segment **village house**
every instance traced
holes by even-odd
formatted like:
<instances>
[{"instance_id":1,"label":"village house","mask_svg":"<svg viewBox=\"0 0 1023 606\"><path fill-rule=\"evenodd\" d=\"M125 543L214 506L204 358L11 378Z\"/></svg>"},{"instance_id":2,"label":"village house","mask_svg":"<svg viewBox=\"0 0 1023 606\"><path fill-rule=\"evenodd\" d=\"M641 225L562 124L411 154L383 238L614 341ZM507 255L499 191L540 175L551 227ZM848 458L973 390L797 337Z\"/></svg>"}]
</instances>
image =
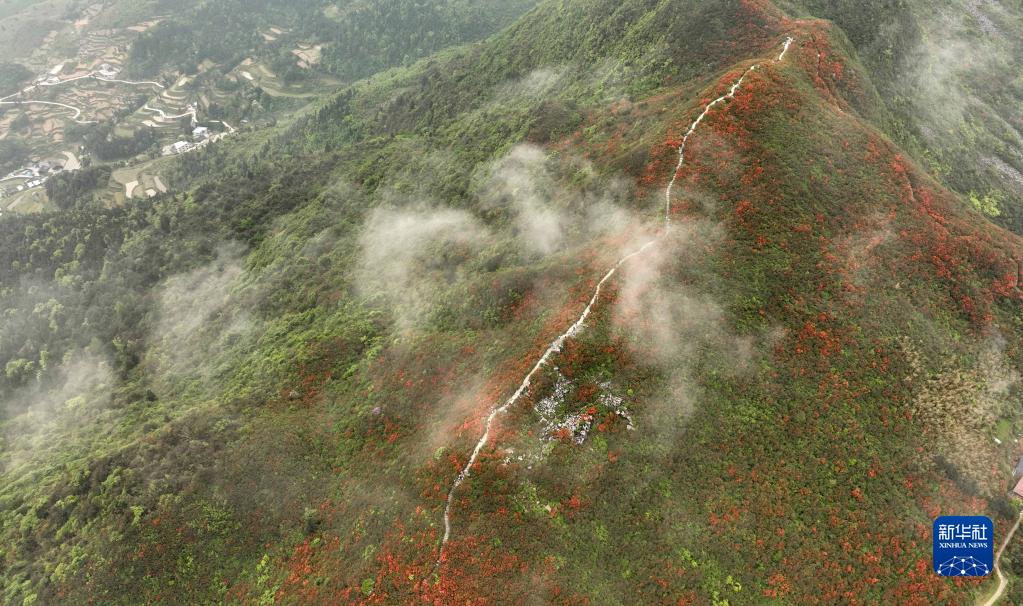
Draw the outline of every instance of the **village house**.
<instances>
[{"instance_id":1,"label":"village house","mask_svg":"<svg viewBox=\"0 0 1023 606\"><path fill-rule=\"evenodd\" d=\"M1021 457L1018 462L1014 470L1013 476L1015 483L1012 493L1018 497L1023 498L1023 457Z\"/></svg>"},{"instance_id":2,"label":"village house","mask_svg":"<svg viewBox=\"0 0 1023 606\"><path fill-rule=\"evenodd\" d=\"M105 78L111 78L115 76L119 73L119 70L108 63L104 63L100 65L98 71L99 75Z\"/></svg>"}]
</instances>

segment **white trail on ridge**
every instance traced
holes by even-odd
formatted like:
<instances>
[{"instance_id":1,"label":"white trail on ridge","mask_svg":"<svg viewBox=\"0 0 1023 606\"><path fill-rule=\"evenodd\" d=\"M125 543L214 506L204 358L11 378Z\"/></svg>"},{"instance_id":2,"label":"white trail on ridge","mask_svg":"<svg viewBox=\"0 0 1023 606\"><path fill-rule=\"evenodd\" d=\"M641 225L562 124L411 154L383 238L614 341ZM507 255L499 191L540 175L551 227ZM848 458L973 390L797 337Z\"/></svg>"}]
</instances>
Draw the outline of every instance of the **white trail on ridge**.
<instances>
[{"instance_id":1,"label":"white trail on ridge","mask_svg":"<svg viewBox=\"0 0 1023 606\"><path fill-rule=\"evenodd\" d=\"M776 60L776 62L782 61L790 46L794 39L794 38L790 36L784 41L782 50Z\"/></svg>"},{"instance_id":2,"label":"white trail on ridge","mask_svg":"<svg viewBox=\"0 0 1023 606\"><path fill-rule=\"evenodd\" d=\"M485 422L485 431L472 453L468 462L456 478L448 495L444 518L445 526L442 549L450 537L450 509L453 503L455 491L468 476L482 448L488 440L491 427L496 416L504 412L520 398L529 388L533 377L548 361L553 354L560 352L566 340L575 336L583 329L585 321L590 314L598 299L604 285L624 263L643 252L658 241L654 239L649 241L635 251L621 258L603 277L598 283L590 300L580 316L569 328L552 342L530 371L514 393L499 407L492 410Z\"/></svg>"},{"instance_id":3,"label":"white trail on ridge","mask_svg":"<svg viewBox=\"0 0 1023 606\"><path fill-rule=\"evenodd\" d=\"M514 392L502 405L491 410L484 423L484 433L476 444L468 461L455 479L449 491L443 517L444 533L439 548L438 558L434 566L435 572L444 560L444 550L450 538L451 530L450 514L454 502L455 492L470 475L472 466L476 463L480 452L489 440L492 425L497 416L505 412L527 392L536 373L543 368L554 354L560 352L565 342L581 332L585 323L597 301L606 282L628 261L644 252L660 240L670 227L670 207L671 195L679 173L684 163L684 151L686 142L713 106L733 97L747 75L760 65L755 63L745 71L733 84L727 93L707 104L685 134L679 148L679 159L672 177L666 187L665 232L623 257L612 267L608 270L597 284L590 300L577 320L563 333L551 343ZM782 61L793 39L791 36L786 38L781 52L775 61Z\"/></svg>"},{"instance_id":4,"label":"white trail on ridge","mask_svg":"<svg viewBox=\"0 0 1023 606\"><path fill-rule=\"evenodd\" d=\"M670 181L665 190L665 226L670 225L670 216L671 194L679 174L684 164L686 143L697 127L714 106L732 98L748 74L756 69L759 65L754 65L745 70L733 84L727 93L720 96L706 105L702 112L692 123L684 135L678 150L678 161Z\"/></svg>"},{"instance_id":5,"label":"white trail on ridge","mask_svg":"<svg viewBox=\"0 0 1023 606\"><path fill-rule=\"evenodd\" d=\"M711 101L691 125L684 135L678 151L678 161L672 177L665 191L665 226L668 227L670 223L670 216L671 194L679 173L684 164L686 143L697 127L714 106L727 100L732 99L747 75L758 68L760 64L754 64L745 71L733 84L727 93ZM793 40L793 37L787 37L780 53L775 61L779 62L783 60Z\"/></svg>"}]
</instances>

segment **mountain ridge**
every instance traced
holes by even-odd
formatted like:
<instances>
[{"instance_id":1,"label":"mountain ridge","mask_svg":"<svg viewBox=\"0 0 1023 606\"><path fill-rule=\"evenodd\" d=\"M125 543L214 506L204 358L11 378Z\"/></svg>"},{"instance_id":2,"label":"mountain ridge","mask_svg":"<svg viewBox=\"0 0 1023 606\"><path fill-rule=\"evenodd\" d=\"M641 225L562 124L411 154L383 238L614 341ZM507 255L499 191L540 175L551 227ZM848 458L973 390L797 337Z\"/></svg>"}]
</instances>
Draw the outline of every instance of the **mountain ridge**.
<instances>
[{"instance_id":1,"label":"mountain ridge","mask_svg":"<svg viewBox=\"0 0 1023 606\"><path fill-rule=\"evenodd\" d=\"M1020 425L1012 404L1021 361L1019 237L993 224L895 143L896 119L841 30L825 21L791 19L769 2L702 2L698 19L673 10L696 2L545 2L496 37L360 82L261 140L258 151L239 145L179 159L193 187L176 196L102 213L83 211L3 226L26 243L3 264L41 281L30 343L63 322L105 326L92 347L70 347L101 380L76 396L75 381L28 393L53 399L52 420L84 433L101 426L89 448L57 452L77 438L38 427L30 415L6 426L4 600L29 602L330 603L966 603L991 583L936 577L928 565L930 521L941 513L991 514L1000 533L1016 519L1007 491L1013 446L992 441ZM610 277L606 271L660 228L667 193L672 230ZM102 261L80 252L60 223L78 217L82 247L104 250ZM81 316L69 295L98 280L88 308ZM686 139L695 118L745 74L733 97L716 105ZM529 371L566 329L573 333L534 376ZM100 324L103 311L114 310L130 328ZM492 426L486 416L502 402L511 404ZM786 35L794 38L781 63L773 62ZM440 544L448 507L455 532Z\"/></svg>"}]
</instances>

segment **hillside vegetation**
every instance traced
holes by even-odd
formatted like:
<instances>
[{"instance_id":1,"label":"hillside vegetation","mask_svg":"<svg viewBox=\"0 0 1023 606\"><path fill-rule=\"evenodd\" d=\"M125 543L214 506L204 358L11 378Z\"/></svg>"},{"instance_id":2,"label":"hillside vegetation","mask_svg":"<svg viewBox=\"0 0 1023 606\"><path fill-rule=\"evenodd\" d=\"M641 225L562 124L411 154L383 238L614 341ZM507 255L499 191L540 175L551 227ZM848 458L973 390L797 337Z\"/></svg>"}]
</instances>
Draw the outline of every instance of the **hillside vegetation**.
<instances>
[{"instance_id":1,"label":"hillside vegetation","mask_svg":"<svg viewBox=\"0 0 1023 606\"><path fill-rule=\"evenodd\" d=\"M936 515L991 515L1000 537L1020 510L1007 496L1014 462L1022 336L1019 235L993 224L985 195L1009 218L1018 199L977 158L1000 149L991 138L1016 110L989 96L990 114L961 113L975 138L930 138L901 75L915 39L892 33L923 26L922 4L878 2L891 27L871 38L879 19L850 3L717 0L547 0L476 13L457 3L354 3L323 12L366 56L338 42L324 56L345 79L363 78L276 125L176 159L169 178L181 191L111 209L74 202L89 183L55 181L66 210L0 220L0 586L5 604L196 604L968 604L993 588L991 580L939 578L930 570L930 525ZM451 498L451 537L440 551L449 490L484 433L487 415L510 397L550 343L580 317L607 269L656 237L604 284L584 325L535 376L522 398L496 420L471 472ZM208 49L180 55L171 20L131 51L139 73L200 62ZM686 157L664 209L683 137L710 101L725 94L745 74L733 97L714 106L686 142ZM239 14L238 36L208 41L236 54L253 31ZM1002 93L1013 99L1020 66L1007 63ZM414 9L447 26L423 35ZM1014 545L1002 564L1014 576L1023 564ZM1023 599L1014 577L1007 600ZM963 86L983 70L947 81Z\"/></svg>"}]
</instances>

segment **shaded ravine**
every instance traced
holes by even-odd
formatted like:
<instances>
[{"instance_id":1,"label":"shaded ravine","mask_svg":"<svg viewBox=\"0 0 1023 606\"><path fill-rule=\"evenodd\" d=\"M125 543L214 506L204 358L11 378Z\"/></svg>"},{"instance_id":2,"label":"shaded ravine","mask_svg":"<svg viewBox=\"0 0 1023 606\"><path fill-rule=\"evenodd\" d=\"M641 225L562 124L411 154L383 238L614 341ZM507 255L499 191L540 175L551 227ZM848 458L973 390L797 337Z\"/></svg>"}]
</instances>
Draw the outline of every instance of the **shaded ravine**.
<instances>
[{"instance_id":1,"label":"shaded ravine","mask_svg":"<svg viewBox=\"0 0 1023 606\"><path fill-rule=\"evenodd\" d=\"M476 462L483 447L488 443L493 423L497 416L505 412L527 392L536 373L543 368L554 354L560 352L565 342L581 332L606 283L626 262L639 255L661 240L670 228L671 195L685 160L685 145L691 135L714 106L733 97L747 75L758 68L760 64L753 64L733 84L728 92L707 104L700 115L693 121L684 136L678 150L678 162L665 191L664 232L623 257L608 270L597 284L591 298L579 317L566 331L554 339L511 396L500 406L491 410L484 422L484 432L476 444L467 462L456 477L449 490L443 515L444 533L440 542L438 556L433 569L435 573L444 561L445 549L451 534L451 521L450 516L457 490L471 474L472 467ZM783 60L794 38L787 37L775 62Z\"/></svg>"}]
</instances>

